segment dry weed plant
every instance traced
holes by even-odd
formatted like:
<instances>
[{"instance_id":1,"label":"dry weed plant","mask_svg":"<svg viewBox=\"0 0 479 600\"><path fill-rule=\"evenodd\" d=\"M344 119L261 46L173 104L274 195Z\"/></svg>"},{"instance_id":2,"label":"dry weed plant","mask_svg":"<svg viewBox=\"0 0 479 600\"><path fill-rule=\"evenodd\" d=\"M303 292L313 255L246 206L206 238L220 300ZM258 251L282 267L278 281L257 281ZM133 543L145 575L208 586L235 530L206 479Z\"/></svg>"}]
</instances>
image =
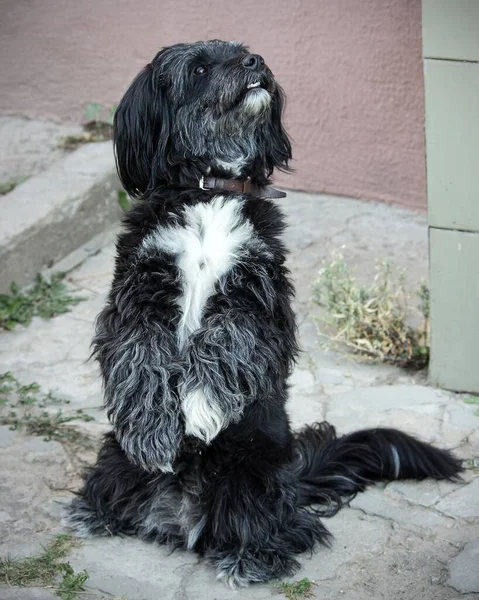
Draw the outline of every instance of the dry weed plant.
<instances>
[{"instance_id":1,"label":"dry weed plant","mask_svg":"<svg viewBox=\"0 0 479 600\"><path fill-rule=\"evenodd\" d=\"M418 290L419 304L417 308L410 305L405 286L405 271L395 267L387 260L382 260L377 266L377 272L372 283L365 287L358 285L341 253L333 252L331 261L323 266L314 287L314 300L326 309L328 317L319 319L335 329L335 334L328 336L335 342L341 342L362 355L372 359L410 368L420 369L427 365L429 357L429 290L423 282ZM423 318L421 325L415 329L407 322L412 312L421 313Z\"/></svg>"}]
</instances>

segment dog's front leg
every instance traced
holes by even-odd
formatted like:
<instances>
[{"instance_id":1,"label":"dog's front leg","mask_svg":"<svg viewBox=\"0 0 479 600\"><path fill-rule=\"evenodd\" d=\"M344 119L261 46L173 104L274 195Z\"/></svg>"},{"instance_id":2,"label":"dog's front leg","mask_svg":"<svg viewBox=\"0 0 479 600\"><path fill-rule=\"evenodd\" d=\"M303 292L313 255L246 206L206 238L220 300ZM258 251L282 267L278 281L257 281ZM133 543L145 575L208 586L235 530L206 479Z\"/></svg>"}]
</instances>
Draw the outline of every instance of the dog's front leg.
<instances>
[{"instance_id":1,"label":"dog's front leg","mask_svg":"<svg viewBox=\"0 0 479 600\"><path fill-rule=\"evenodd\" d=\"M186 377L180 389L181 405L185 423L185 433L209 443L231 423L236 423L242 418L245 408L254 402L272 405L279 403L284 393L285 381L289 371L295 347L293 327L287 327L288 321L265 317L259 310L251 311L230 309L224 312L213 314L205 319L202 327L191 336L186 349Z\"/></svg>"},{"instance_id":2,"label":"dog's front leg","mask_svg":"<svg viewBox=\"0 0 479 600\"><path fill-rule=\"evenodd\" d=\"M169 329L147 314L135 318L134 314L129 318L118 311L117 303L109 302L98 318L96 336L94 340L95 353L99 361L104 383L106 408L118 442L130 461L148 471L172 471L172 465L177 455L182 435L179 402L176 390L178 374L174 359L175 351L175 340Z\"/></svg>"}]
</instances>

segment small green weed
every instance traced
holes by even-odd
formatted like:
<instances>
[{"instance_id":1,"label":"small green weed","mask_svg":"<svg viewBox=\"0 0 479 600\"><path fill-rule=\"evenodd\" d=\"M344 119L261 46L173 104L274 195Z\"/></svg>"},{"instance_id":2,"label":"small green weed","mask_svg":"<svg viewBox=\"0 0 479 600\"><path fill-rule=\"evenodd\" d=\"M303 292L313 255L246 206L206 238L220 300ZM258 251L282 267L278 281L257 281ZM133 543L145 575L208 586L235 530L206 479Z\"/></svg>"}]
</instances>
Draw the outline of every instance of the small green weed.
<instances>
[{"instance_id":1,"label":"small green weed","mask_svg":"<svg viewBox=\"0 0 479 600\"><path fill-rule=\"evenodd\" d=\"M337 331L331 340L344 343L355 351L370 358L410 368L423 368L429 361L429 290L423 283L418 292L420 300L419 311L423 317L423 324L417 330L406 322L411 310L405 290L405 272L393 268L389 261L382 261L377 268L378 272L373 281L368 287L358 286L341 254L335 252L330 263L324 265L319 274L319 278L315 285L315 301L326 308L329 317L321 320Z\"/></svg>"},{"instance_id":2,"label":"small green weed","mask_svg":"<svg viewBox=\"0 0 479 600\"><path fill-rule=\"evenodd\" d=\"M302 580L296 582L284 583L280 583L278 586L279 591L289 600L301 600L306 598L310 598L314 597L312 589L317 585L312 581L307 578L303 578Z\"/></svg>"},{"instance_id":3,"label":"small green weed","mask_svg":"<svg viewBox=\"0 0 479 600\"><path fill-rule=\"evenodd\" d=\"M48 441L53 440L61 442L78 442L84 438L84 434L67 425L75 421L90 421L94 418L86 414L80 409L66 414L60 409L54 414L41 409L54 404L69 404L68 400L56 398L52 393L45 394L41 392L40 387L37 383L22 385L10 372L0 374L0 425L8 425L11 430L22 430L31 435L41 436Z\"/></svg>"},{"instance_id":4,"label":"small green weed","mask_svg":"<svg viewBox=\"0 0 479 600\"><path fill-rule=\"evenodd\" d=\"M61 562L78 543L71 535L58 535L50 542L41 555L17 559L9 556L0 558L0 583L18 587L27 587L36 586L54 589L57 596L65 600L75 600L77 594L84 591L83 585L88 578L87 572L83 571L76 574L68 562Z\"/></svg>"},{"instance_id":5,"label":"small green weed","mask_svg":"<svg viewBox=\"0 0 479 600\"><path fill-rule=\"evenodd\" d=\"M479 404L479 396L471 396L473 395L464 397L463 401L467 404Z\"/></svg>"},{"instance_id":6,"label":"small green weed","mask_svg":"<svg viewBox=\"0 0 479 600\"><path fill-rule=\"evenodd\" d=\"M114 116L117 105L107 108L100 104L92 102L85 107L84 113L86 122L83 127L84 131L79 135L71 135L63 137L60 141L60 146L66 149L74 149L83 144L110 140L112 136L112 129Z\"/></svg>"},{"instance_id":7,"label":"small green weed","mask_svg":"<svg viewBox=\"0 0 479 600\"><path fill-rule=\"evenodd\" d=\"M63 282L66 273L56 273L48 280L38 274L34 286L21 293L15 283L11 285L11 294L0 294L0 329L12 330L17 324L28 325L34 316L39 316L43 318L50 318L58 314L69 312L71 306L77 304L85 298L72 296L68 293L67 288Z\"/></svg>"},{"instance_id":8,"label":"small green weed","mask_svg":"<svg viewBox=\"0 0 479 600\"><path fill-rule=\"evenodd\" d=\"M0 183L0 195L6 195L14 189L29 178L26 176L21 176L14 178L1 182Z\"/></svg>"},{"instance_id":9,"label":"small green weed","mask_svg":"<svg viewBox=\"0 0 479 600\"><path fill-rule=\"evenodd\" d=\"M118 192L118 203L120 207L124 212L128 212L131 209L130 200L126 191L122 190L121 190L119 191Z\"/></svg>"},{"instance_id":10,"label":"small green weed","mask_svg":"<svg viewBox=\"0 0 479 600\"><path fill-rule=\"evenodd\" d=\"M9 425L11 430L16 430L23 429L30 435L42 436L47 441L67 441L74 442L78 439L82 438L82 434L73 429L64 427L64 425L79 420L84 422L93 420L93 417L86 414L79 408L74 414L65 414L60 410L54 414L49 413L45 411L38 415L28 413L20 415L15 411L11 411L4 417L0 417L0 424L5 425Z\"/></svg>"},{"instance_id":11,"label":"small green weed","mask_svg":"<svg viewBox=\"0 0 479 600\"><path fill-rule=\"evenodd\" d=\"M464 403L472 405L476 405L479 404L479 396L475 396L471 395L463 398ZM476 416L479 416L479 408L472 413Z\"/></svg>"},{"instance_id":12,"label":"small green weed","mask_svg":"<svg viewBox=\"0 0 479 600\"><path fill-rule=\"evenodd\" d=\"M98 103L89 103L85 108L84 112L87 123L100 123L107 124L111 126L113 125L114 116L117 106L116 104L109 108L106 108L102 105Z\"/></svg>"},{"instance_id":13,"label":"small green weed","mask_svg":"<svg viewBox=\"0 0 479 600\"><path fill-rule=\"evenodd\" d=\"M88 580L88 574L86 570L76 574L69 563L62 563L58 565L59 573L63 576L56 591L56 595L57 595L64 600L75 600L78 593L84 591L83 584Z\"/></svg>"},{"instance_id":14,"label":"small green weed","mask_svg":"<svg viewBox=\"0 0 479 600\"><path fill-rule=\"evenodd\" d=\"M465 464L466 468L470 469L475 472L479 474L479 457L472 457L474 458L467 459L465 460Z\"/></svg>"}]
</instances>

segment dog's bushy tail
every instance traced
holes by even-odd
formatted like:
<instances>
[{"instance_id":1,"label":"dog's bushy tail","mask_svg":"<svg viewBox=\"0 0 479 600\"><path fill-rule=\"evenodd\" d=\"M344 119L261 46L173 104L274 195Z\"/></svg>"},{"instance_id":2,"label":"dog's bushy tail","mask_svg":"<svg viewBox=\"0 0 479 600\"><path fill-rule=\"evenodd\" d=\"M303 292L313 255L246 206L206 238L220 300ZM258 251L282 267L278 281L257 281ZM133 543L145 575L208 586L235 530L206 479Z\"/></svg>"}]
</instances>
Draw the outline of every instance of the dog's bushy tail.
<instances>
[{"instance_id":1,"label":"dog's bushy tail","mask_svg":"<svg viewBox=\"0 0 479 600\"><path fill-rule=\"evenodd\" d=\"M296 460L295 465L299 479L298 500L301 505L319 505L316 511L325 516L332 516L346 503L369 485L379 481L390 481L400 479L423 479L427 477L454 480L462 470L461 461L456 458L447 450L442 450L395 429L382 428L362 430L337 438L334 427L326 422L314 424L303 429L296 435Z\"/></svg>"}]
</instances>

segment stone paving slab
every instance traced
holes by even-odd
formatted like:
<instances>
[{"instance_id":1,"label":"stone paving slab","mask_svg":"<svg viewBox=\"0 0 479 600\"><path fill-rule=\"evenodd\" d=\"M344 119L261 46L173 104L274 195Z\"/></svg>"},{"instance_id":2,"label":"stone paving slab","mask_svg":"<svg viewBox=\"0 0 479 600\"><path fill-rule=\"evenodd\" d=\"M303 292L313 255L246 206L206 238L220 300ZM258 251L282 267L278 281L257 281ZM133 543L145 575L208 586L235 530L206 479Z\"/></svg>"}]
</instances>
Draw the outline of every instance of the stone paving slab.
<instances>
[{"instance_id":1,"label":"stone paving slab","mask_svg":"<svg viewBox=\"0 0 479 600\"><path fill-rule=\"evenodd\" d=\"M325 348L317 333L310 287L324 258L341 245L350 263L357 265L358 279L374 273L374 260L388 255L407 268L411 285L427 275L427 232L425 216L395 208L338 198L292 193L282 204L291 225L286 240L291 250L290 265L298 292L296 304L303 353L293 375L289 409L294 426L327 418L343 433L362 426L388 425L402 428L455 450L463 459L479 458L479 417L474 415L474 407L463 402L463 396L428 387L425 373L409 373L388 365L373 365ZM477 470L469 469L461 483L431 482L396 482L371 488L326 523L336 537L333 550L319 549L313 556L301 556L301 569L295 579L307 577L316 582L314 597L323 600L418 600L474 600L479 588L472 574L477 572L476 541L479 537L479 480ZM111 277L114 253L113 233L96 239L68 258L58 269L84 262L70 273L68 284L87 299L73 308L72 312L47 321L35 319L30 327L0 334L0 371L10 370L23 382L37 381L45 389L70 400L70 409L84 408L96 421L77 425L96 438L107 428L96 364L88 361L94 319L104 302ZM89 538L68 557L75 570L88 569L87 597L138 600L224 600L281 598L275 585L257 585L243 591L232 591L215 581L214 573L192 553L178 552L170 554L164 549L129 538ZM0 431L0 448L5 515L0 512L0 554L13 550L26 555L59 529L59 508L79 482L79 463L91 461L95 450L75 449L27 437L2 427ZM50 598L37 590L21 590L20 600Z\"/></svg>"},{"instance_id":2,"label":"stone paving slab","mask_svg":"<svg viewBox=\"0 0 479 600\"><path fill-rule=\"evenodd\" d=\"M12 588L8 589L1 589L2 597L1 595L2 600L56 600L59 598L52 591L42 588Z\"/></svg>"},{"instance_id":3,"label":"stone paving slab","mask_svg":"<svg viewBox=\"0 0 479 600\"><path fill-rule=\"evenodd\" d=\"M479 538L468 543L460 553L451 561L450 568L450 577L447 583L462 593L473 592L479 590L479 570L476 565L479 565Z\"/></svg>"}]
</instances>

